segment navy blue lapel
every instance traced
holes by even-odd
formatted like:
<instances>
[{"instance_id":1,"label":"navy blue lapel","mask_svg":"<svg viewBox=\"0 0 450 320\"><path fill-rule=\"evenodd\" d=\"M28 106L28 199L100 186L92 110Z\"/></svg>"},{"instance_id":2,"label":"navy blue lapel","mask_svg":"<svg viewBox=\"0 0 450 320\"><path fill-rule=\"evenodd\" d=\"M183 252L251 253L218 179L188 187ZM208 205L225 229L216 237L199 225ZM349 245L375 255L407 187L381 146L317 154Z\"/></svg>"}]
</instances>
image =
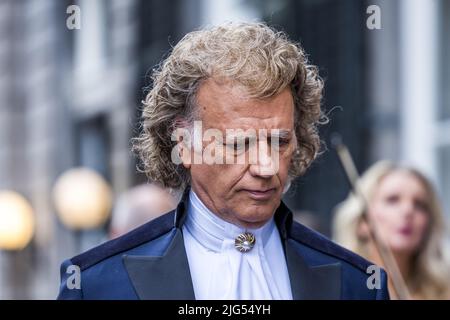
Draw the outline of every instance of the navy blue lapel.
<instances>
[{"instance_id":1,"label":"navy blue lapel","mask_svg":"<svg viewBox=\"0 0 450 320\"><path fill-rule=\"evenodd\" d=\"M330 300L341 299L341 265L338 263L310 266L300 252L300 248L297 242L291 238L290 232L292 225L292 214L288 208L282 202L275 214L275 218L282 240L283 238L286 259L291 285L292 294L294 300L301 300L310 299L321 300L325 299Z\"/></svg>"},{"instance_id":2,"label":"navy blue lapel","mask_svg":"<svg viewBox=\"0 0 450 320\"><path fill-rule=\"evenodd\" d=\"M289 275L291 283L292 294L294 300L336 300L341 298L341 267L340 263L312 266L307 265L304 260L295 247L295 241L289 238L286 242L286 257Z\"/></svg>"},{"instance_id":3,"label":"navy blue lapel","mask_svg":"<svg viewBox=\"0 0 450 320\"><path fill-rule=\"evenodd\" d=\"M184 245L182 234L180 229L176 229L175 234L169 246L164 255L160 257L146 256L124 256L123 260L132 283L139 298L144 300L194 300L195 298L189 267Z\"/></svg>"},{"instance_id":4,"label":"navy blue lapel","mask_svg":"<svg viewBox=\"0 0 450 320\"><path fill-rule=\"evenodd\" d=\"M185 210L188 199L189 189L188 187L184 193L182 199L176 209L174 224L174 230L175 234L171 242L163 256L124 256L123 260L132 283L139 298L147 300L194 300L195 296L187 257L185 249L181 227L185 219Z\"/></svg>"}]
</instances>

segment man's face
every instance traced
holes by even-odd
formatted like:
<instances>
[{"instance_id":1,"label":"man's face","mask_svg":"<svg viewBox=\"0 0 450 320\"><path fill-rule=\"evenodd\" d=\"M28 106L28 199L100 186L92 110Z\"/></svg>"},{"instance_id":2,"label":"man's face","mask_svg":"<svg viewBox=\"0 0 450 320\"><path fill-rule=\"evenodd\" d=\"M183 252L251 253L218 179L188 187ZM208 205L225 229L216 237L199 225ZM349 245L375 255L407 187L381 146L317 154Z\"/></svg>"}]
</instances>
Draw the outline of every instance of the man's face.
<instances>
[{"instance_id":1,"label":"man's face","mask_svg":"<svg viewBox=\"0 0 450 320\"><path fill-rule=\"evenodd\" d=\"M222 164L208 164L204 161L200 164L184 164L190 171L192 188L207 207L223 219L236 225L247 228L257 228L261 226L271 218L280 203L283 190L288 178L288 171L293 153L296 148L297 143L294 131L294 105L291 91L287 88L279 94L268 99L262 100L246 98L245 90L241 87L232 85L228 83L219 83L210 78L200 86L197 97L200 119L202 120L203 132L208 129L217 129L222 132L224 139L218 142L221 150L228 155L227 161ZM239 148L239 144L227 140L227 129L256 130L256 142L243 138L246 142L242 144L243 148ZM274 144L271 134L274 128L280 131L279 146L271 148ZM229 159L242 154L246 154L245 161L230 163ZM257 155L257 161L251 160L249 154L255 150ZM259 135L260 132L266 132L268 137ZM202 146L208 145L212 141L205 141ZM236 141L242 141L237 136Z\"/></svg>"}]
</instances>

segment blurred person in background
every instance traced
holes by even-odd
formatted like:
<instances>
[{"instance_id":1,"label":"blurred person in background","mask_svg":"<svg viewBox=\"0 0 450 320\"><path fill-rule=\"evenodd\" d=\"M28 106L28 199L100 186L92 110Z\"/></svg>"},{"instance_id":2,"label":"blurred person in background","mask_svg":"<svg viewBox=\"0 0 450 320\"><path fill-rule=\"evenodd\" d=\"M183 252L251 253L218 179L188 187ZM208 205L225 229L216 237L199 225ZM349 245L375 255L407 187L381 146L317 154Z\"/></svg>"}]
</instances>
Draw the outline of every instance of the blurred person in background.
<instances>
[{"instance_id":1,"label":"blurred person in background","mask_svg":"<svg viewBox=\"0 0 450 320\"><path fill-rule=\"evenodd\" d=\"M143 224L152 220L174 209L179 201L179 195L174 193L155 184L144 184L134 187L119 196L113 209L110 227L110 238L114 239L138 227Z\"/></svg>"},{"instance_id":2,"label":"blurred person in background","mask_svg":"<svg viewBox=\"0 0 450 320\"><path fill-rule=\"evenodd\" d=\"M377 231L380 238L390 249L397 263L400 272L413 299L450 299L450 281L448 265L444 256L444 220L439 201L431 183L423 174L414 169L395 165L387 161L381 161L372 166L360 179L358 186L363 197L367 202L368 216ZM351 193L346 200L337 207L333 223L333 232L335 240L340 244L358 254L379 265L383 265L382 261L369 233L369 228L366 221L363 217L365 210L364 200ZM396 298L392 289L392 283L389 281L390 297Z\"/></svg>"}]
</instances>

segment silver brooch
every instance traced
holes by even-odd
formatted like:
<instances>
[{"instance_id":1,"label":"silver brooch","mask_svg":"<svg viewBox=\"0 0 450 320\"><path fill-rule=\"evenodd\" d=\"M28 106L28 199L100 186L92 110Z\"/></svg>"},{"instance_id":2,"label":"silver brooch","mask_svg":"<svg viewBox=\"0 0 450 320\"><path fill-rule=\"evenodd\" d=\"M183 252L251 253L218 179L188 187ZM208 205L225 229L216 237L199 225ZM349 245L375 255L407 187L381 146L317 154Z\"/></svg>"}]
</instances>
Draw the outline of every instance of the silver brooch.
<instances>
[{"instance_id":1,"label":"silver brooch","mask_svg":"<svg viewBox=\"0 0 450 320\"><path fill-rule=\"evenodd\" d=\"M235 238L235 247L239 252L244 253L248 252L249 251L253 248L256 241L255 237L252 233L246 232L241 234Z\"/></svg>"}]
</instances>

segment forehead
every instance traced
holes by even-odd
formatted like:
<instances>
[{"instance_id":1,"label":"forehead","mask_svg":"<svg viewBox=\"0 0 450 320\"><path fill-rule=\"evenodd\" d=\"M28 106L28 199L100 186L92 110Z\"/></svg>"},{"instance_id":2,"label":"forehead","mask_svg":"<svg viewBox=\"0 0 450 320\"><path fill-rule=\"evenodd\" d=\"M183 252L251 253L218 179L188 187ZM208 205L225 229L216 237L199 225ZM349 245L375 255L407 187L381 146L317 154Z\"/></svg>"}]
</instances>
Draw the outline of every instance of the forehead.
<instances>
[{"instance_id":1,"label":"forehead","mask_svg":"<svg viewBox=\"0 0 450 320\"><path fill-rule=\"evenodd\" d=\"M410 172L402 170L397 170L390 173L381 180L379 187L379 191L384 192L399 192L411 194L416 195L426 195L427 192L425 187L421 181L415 175Z\"/></svg>"},{"instance_id":2,"label":"forehead","mask_svg":"<svg viewBox=\"0 0 450 320\"><path fill-rule=\"evenodd\" d=\"M292 129L294 120L294 106L292 94L289 88L284 89L281 93L266 99L259 99L249 98L244 87L238 85L234 85L229 82L224 83L211 79L207 79L200 87L197 96L197 101L201 119L205 127L216 127L220 129L233 128L239 128L246 129L250 128L285 129Z\"/></svg>"}]
</instances>

